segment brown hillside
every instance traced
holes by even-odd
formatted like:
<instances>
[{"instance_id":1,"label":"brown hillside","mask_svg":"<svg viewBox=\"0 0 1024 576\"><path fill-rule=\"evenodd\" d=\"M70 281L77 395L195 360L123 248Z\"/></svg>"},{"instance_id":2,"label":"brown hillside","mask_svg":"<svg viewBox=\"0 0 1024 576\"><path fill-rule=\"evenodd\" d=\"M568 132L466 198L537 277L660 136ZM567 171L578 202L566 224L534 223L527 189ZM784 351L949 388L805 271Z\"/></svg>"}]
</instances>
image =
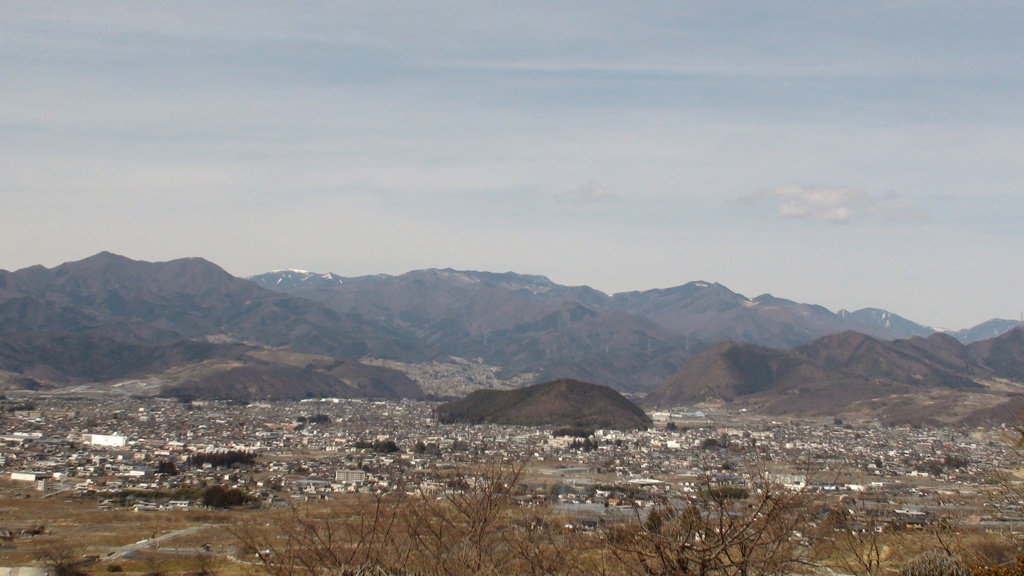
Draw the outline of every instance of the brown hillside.
<instances>
[{"instance_id":1,"label":"brown hillside","mask_svg":"<svg viewBox=\"0 0 1024 576\"><path fill-rule=\"evenodd\" d=\"M789 351L783 351L731 343L716 345L702 352L644 400L645 406L668 407L715 400L774 414L832 414L847 412L880 418L890 422L936 422L946 418L964 418L973 411L980 414L989 407L1002 403L1007 394L1024 387L1004 380L994 387L987 385L994 376L1019 380L1024 371L1024 332L1010 333L988 342L965 346L950 336L941 334L886 342L853 331L824 337Z\"/></svg>"},{"instance_id":2,"label":"brown hillside","mask_svg":"<svg viewBox=\"0 0 1024 576\"><path fill-rule=\"evenodd\" d=\"M622 430L645 429L650 426L651 421L644 411L610 387L567 379L563 379L509 391L477 390L463 398L437 407L435 413L440 421L540 426L570 426L597 429L618 429Z\"/></svg>"},{"instance_id":3,"label":"brown hillside","mask_svg":"<svg viewBox=\"0 0 1024 576\"><path fill-rule=\"evenodd\" d=\"M749 344L726 342L712 347L700 353L661 386L644 399L644 404L650 406L673 406L709 400L733 401L742 396L768 391L777 385L781 376L793 372L801 363L783 352Z\"/></svg>"},{"instance_id":4,"label":"brown hillside","mask_svg":"<svg viewBox=\"0 0 1024 576\"><path fill-rule=\"evenodd\" d=\"M980 341L969 345L970 351L982 359L987 367L997 376L1024 383L1024 328L1017 328L997 337L987 340Z\"/></svg>"}]
</instances>

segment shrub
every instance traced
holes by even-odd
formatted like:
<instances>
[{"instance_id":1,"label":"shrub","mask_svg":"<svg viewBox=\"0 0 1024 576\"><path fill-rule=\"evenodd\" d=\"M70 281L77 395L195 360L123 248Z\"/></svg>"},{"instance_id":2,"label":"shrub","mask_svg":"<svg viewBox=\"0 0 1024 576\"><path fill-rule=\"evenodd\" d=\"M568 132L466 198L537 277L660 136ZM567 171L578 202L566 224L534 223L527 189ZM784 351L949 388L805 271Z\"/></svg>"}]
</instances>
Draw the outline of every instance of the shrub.
<instances>
[{"instance_id":1,"label":"shrub","mask_svg":"<svg viewBox=\"0 0 1024 576\"><path fill-rule=\"evenodd\" d=\"M219 485L215 485L206 489L203 494L201 500L203 506L218 508L228 508L243 505L253 500L253 498L238 488L226 488Z\"/></svg>"},{"instance_id":2,"label":"shrub","mask_svg":"<svg viewBox=\"0 0 1024 576\"><path fill-rule=\"evenodd\" d=\"M965 567L959 560L948 554L928 551L921 554L912 559L902 571L900 576L972 576L972 572Z\"/></svg>"}]
</instances>

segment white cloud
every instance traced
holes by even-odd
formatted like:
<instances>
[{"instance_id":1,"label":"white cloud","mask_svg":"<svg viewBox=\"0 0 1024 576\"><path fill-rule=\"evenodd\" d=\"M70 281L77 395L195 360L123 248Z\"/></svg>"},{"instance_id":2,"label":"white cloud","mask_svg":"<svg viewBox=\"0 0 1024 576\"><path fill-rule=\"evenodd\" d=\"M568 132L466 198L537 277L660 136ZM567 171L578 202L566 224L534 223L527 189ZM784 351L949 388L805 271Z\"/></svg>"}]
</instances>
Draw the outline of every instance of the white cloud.
<instances>
[{"instance_id":1,"label":"white cloud","mask_svg":"<svg viewBox=\"0 0 1024 576\"><path fill-rule=\"evenodd\" d=\"M750 205L759 204L774 205L778 207L777 216L787 219L817 220L835 224L845 224L858 217L882 218L888 220L919 220L925 218L924 214L914 209L904 202L900 201L895 193L889 193L879 196L872 195L863 191L844 188L802 187L783 187L772 191L753 193L740 198L739 202Z\"/></svg>"},{"instance_id":2,"label":"white cloud","mask_svg":"<svg viewBox=\"0 0 1024 576\"><path fill-rule=\"evenodd\" d=\"M591 204L616 199L616 195L594 181L580 185L577 189L566 191L556 195L557 200L563 202L567 202L579 205Z\"/></svg>"}]
</instances>

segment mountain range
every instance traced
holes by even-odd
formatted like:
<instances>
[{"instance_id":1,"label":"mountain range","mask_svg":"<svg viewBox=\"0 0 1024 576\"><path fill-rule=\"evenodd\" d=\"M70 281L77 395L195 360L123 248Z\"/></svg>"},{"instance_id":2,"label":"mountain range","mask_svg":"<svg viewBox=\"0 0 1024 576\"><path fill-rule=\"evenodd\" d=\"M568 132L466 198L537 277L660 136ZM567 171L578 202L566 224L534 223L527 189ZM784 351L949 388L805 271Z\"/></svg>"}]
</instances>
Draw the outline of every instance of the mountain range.
<instances>
[{"instance_id":1,"label":"mountain range","mask_svg":"<svg viewBox=\"0 0 1024 576\"><path fill-rule=\"evenodd\" d=\"M967 421L996 406L1010 403L1024 392L1024 329L1016 328L997 337L965 345L949 335L938 333L887 342L853 331L829 335L786 351L751 344L724 342L704 350L665 383L644 398L644 405L663 408L701 403L724 404L774 414L810 414L867 417L893 423L927 423Z\"/></svg>"},{"instance_id":2,"label":"mountain range","mask_svg":"<svg viewBox=\"0 0 1024 576\"><path fill-rule=\"evenodd\" d=\"M419 386L395 370L359 365L360 357L386 355L415 360L429 357L389 327L356 314L341 313L312 301L263 289L252 282L234 277L205 259L189 258L163 263L138 262L107 252L49 269L39 265L14 272L0 271L0 377L0 383L33 388L141 377L166 393L246 399L317 396L423 396ZM273 359L266 356L265 349L286 348Z\"/></svg>"},{"instance_id":3,"label":"mountain range","mask_svg":"<svg viewBox=\"0 0 1024 576\"><path fill-rule=\"evenodd\" d=\"M435 269L352 278L284 269L243 280L198 257L152 264L104 253L51 268L36 266L12 272L0 270L0 386L49 389L95 381L182 397L225 397L242 400L282 397L352 396L423 397L421 387L398 372L359 363L364 357L412 363L466 358L501 367L505 376L533 374L535 383L567 378L600 383L637 396L651 391L651 406L694 401L753 402L770 411L788 405L771 396L803 394L809 409L827 410L812 399L827 383L858 383L859 399L878 392L928 390L982 393L993 380L1024 381L1023 355L999 337L1020 322L995 319L970 330L942 333L877 308L833 313L822 307L765 295L750 299L716 283L699 281L672 288L609 295L585 286L562 286L542 276Z\"/></svg>"},{"instance_id":4,"label":"mountain range","mask_svg":"<svg viewBox=\"0 0 1024 576\"><path fill-rule=\"evenodd\" d=\"M472 358L503 367L507 374L536 373L538 381L568 378L605 383L625 392L644 393L657 387L709 344L730 340L786 350L824 336L852 330L883 340L927 336L937 331L884 310L872 309L832 312L820 306L804 304L768 295L748 298L716 283L696 281L677 287L608 295L585 286L561 286L543 276L432 269L409 272L398 276L380 275L349 278L330 273L282 270L251 277L253 281L266 288L317 301L341 313L353 313L376 320L445 355ZM999 334L1021 324L1015 321L993 320L972 329L945 333L965 343Z\"/></svg>"}]
</instances>

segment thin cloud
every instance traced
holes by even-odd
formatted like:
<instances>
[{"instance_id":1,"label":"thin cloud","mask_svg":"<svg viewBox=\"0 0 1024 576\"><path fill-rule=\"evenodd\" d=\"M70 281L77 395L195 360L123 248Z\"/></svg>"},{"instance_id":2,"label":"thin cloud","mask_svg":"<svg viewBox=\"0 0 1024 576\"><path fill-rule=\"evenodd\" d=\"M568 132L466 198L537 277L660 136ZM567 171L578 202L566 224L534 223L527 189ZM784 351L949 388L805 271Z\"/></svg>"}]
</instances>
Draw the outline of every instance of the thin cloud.
<instances>
[{"instance_id":1,"label":"thin cloud","mask_svg":"<svg viewBox=\"0 0 1024 576\"><path fill-rule=\"evenodd\" d=\"M878 196L862 191L844 188L804 187L783 187L772 191L759 192L740 197L739 202L749 205L769 205L777 207L777 216L786 219L815 220L835 224L845 224L856 218L877 218L896 221L919 220L926 218L923 214L899 199L894 192Z\"/></svg>"},{"instance_id":2,"label":"thin cloud","mask_svg":"<svg viewBox=\"0 0 1024 576\"><path fill-rule=\"evenodd\" d=\"M595 182L590 182L580 186L573 190L566 191L556 195L556 199L561 202L565 202L580 205L584 205L597 203L616 199L617 196Z\"/></svg>"}]
</instances>

